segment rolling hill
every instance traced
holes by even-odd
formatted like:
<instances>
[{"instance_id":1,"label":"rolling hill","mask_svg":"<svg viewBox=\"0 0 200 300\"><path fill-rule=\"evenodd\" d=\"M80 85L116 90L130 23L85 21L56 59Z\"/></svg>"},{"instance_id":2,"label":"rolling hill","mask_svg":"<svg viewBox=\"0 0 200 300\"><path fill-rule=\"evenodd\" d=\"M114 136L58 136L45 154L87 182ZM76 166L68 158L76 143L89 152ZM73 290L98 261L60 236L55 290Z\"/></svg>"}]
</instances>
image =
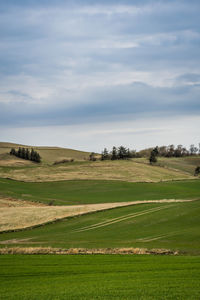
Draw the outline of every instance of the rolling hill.
<instances>
[{"instance_id":1,"label":"rolling hill","mask_svg":"<svg viewBox=\"0 0 200 300\"><path fill-rule=\"evenodd\" d=\"M43 164L44 163L52 164L56 161L59 161L64 159L68 159L81 160L88 159L90 153L88 152L80 151L71 149L56 147L46 147L30 146L18 144L2 142L0 142L0 161L5 160L9 161L9 159L19 161L20 159L14 157L11 158L9 154L11 148L15 148L24 147L31 149L33 148L34 149L41 155Z\"/></svg>"}]
</instances>

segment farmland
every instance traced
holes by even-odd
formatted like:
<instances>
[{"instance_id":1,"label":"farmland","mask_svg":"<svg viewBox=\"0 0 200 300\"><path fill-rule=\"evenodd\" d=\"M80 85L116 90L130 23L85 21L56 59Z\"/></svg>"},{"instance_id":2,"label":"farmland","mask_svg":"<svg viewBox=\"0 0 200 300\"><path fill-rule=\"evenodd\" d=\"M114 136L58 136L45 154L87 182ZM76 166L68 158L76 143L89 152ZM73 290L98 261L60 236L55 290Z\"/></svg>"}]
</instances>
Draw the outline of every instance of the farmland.
<instances>
[{"instance_id":1,"label":"farmland","mask_svg":"<svg viewBox=\"0 0 200 300\"><path fill-rule=\"evenodd\" d=\"M112 209L72 218L67 218L57 222L33 229L17 232L5 233L0 235L1 247L7 246L11 247L15 246L28 247L50 247L73 248L112 248L116 247L120 248L124 247L145 248L151 249L154 248L162 248L180 251L182 253L200 255L200 248L199 219L200 211L199 200L191 202L175 203L154 203L136 205Z\"/></svg>"},{"instance_id":2,"label":"farmland","mask_svg":"<svg viewBox=\"0 0 200 300\"><path fill-rule=\"evenodd\" d=\"M0 299L142 299L197 299L200 291L198 280L200 273L199 259L200 253L200 179L193 176L195 166L199 164L200 156L181 158L159 158L156 165L150 166L146 158L133 159L122 161L88 161L89 153L68 149L53 147L34 147L43 158L42 163L38 164L8 155L10 144L3 143L0 148L0 254L0 288L1 292ZM53 253L74 254L82 253L82 255L54 255ZM141 255L145 253L159 254L163 253L172 255ZM85 253L101 253L106 255L83 255ZM15 254L9 255L5 253L21 253L21 255ZM118 253L134 253L124 255Z\"/></svg>"}]
</instances>

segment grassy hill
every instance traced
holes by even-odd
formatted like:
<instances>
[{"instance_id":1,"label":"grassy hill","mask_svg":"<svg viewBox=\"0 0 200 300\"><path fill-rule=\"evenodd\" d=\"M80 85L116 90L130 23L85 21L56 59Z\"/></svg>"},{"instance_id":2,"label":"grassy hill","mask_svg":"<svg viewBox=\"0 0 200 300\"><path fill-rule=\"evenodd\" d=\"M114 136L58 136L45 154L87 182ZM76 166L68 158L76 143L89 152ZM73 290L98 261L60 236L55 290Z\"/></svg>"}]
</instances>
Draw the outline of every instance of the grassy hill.
<instances>
[{"instance_id":1,"label":"grassy hill","mask_svg":"<svg viewBox=\"0 0 200 300\"><path fill-rule=\"evenodd\" d=\"M90 153L88 152L80 151L71 149L56 147L46 147L30 146L11 143L0 142L0 160L3 159L9 160L11 156L7 154L9 153L11 148L15 148L24 147L31 149L32 148L36 150L40 154L42 158L42 162L45 163L51 164L55 162L55 161L59 161L65 159L70 159L72 158L76 160L81 160L88 159ZM17 158L12 158L12 160L15 159L19 161L19 159Z\"/></svg>"}]
</instances>

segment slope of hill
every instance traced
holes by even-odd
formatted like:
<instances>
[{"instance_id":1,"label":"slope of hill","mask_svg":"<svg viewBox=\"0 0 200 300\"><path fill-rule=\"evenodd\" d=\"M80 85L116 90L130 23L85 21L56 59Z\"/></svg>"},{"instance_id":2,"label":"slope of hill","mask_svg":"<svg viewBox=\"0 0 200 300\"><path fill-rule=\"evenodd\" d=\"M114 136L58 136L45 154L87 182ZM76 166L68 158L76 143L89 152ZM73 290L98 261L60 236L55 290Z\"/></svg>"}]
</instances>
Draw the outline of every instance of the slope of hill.
<instances>
[{"instance_id":1,"label":"slope of hill","mask_svg":"<svg viewBox=\"0 0 200 300\"><path fill-rule=\"evenodd\" d=\"M38 164L32 162L32 166L17 167L5 168L0 166L0 177L5 178L9 178L17 180L37 182L48 181L77 180L121 180L131 182L152 182L187 179L192 179L196 178L189 174L179 170L170 169L158 166L152 166L148 164L140 164L130 160L125 161L97 161L93 162L89 161L77 161L70 163L71 162L56 165Z\"/></svg>"},{"instance_id":2,"label":"slope of hill","mask_svg":"<svg viewBox=\"0 0 200 300\"><path fill-rule=\"evenodd\" d=\"M164 157L158 157L158 160L156 164L158 166L173 170L175 170L187 173L187 174L194 175L194 171L197 166L200 166L200 155L194 155L196 156L177 157L172 157L168 158ZM138 159L133 159L135 162L143 164L149 164L149 160L146 158L136 158Z\"/></svg>"},{"instance_id":3,"label":"slope of hill","mask_svg":"<svg viewBox=\"0 0 200 300\"><path fill-rule=\"evenodd\" d=\"M25 147L30 149L32 148L36 150L40 154L42 158L42 162L45 163L51 164L55 162L55 161L59 161L65 159L70 159L81 160L88 159L90 153L88 152L80 151L66 148L54 147L47 147L29 146L17 144L12 143L0 142L0 160L5 160L9 161L10 156L8 156L8 152L9 153L11 148ZM16 160L17 158L19 162L19 160L17 157Z\"/></svg>"}]
</instances>

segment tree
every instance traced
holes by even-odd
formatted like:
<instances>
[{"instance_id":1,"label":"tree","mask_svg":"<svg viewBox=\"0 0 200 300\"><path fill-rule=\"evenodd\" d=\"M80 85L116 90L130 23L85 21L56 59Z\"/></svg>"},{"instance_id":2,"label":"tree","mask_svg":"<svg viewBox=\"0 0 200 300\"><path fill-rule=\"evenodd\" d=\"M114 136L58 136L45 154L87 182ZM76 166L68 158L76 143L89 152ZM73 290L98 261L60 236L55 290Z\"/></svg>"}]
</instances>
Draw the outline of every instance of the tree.
<instances>
[{"instance_id":1,"label":"tree","mask_svg":"<svg viewBox=\"0 0 200 300\"><path fill-rule=\"evenodd\" d=\"M26 151L24 147L23 147L21 151L21 158L25 159L26 157Z\"/></svg>"},{"instance_id":2,"label":"tree","mask_svg":"<svg viewBox=\"0 0 200 300\"><path fill-rule=\"evenodd\" d=\"M28 148L27 147L25 154L25 159L30 160L30 152Z\"/></svg>"},{"instance_id":3,"label":"tree","mask_svg":"<svg viewBox=\"0 0 200 300\"><path fill-rule=\"evenodd\" d=\"M15 155L16 157L16 152L14 148L13 147L10 151L10 155Z\"/></svg>"},{"instance_id":4,"label":"tree","mask_svg":"<svg viewBox=\"0 0 200 300\"><path fill-rule=\"evenodd\" d=\"M118 158L117 149L114 145L111 153L111 160L117 160Z\"/></svg>"},{"instance_id":5,"label":"tree","mask_svg":"<svg viewBox=\"0 0 200 300\"><path fill-rule=\"evenodd\" d=\"M198 151L198 148L194 146L194 144L193 144L191 145L190 146L190 153L191 155L195 155Z\"/></svg>"},{"instance_id":6,"label":"tree","mask_svg":"<svg viewBox=\"0 0 200 300\"><path fill-rule=\"evenodd\" d=\"M123 159L127 158L127 149L125 147L121 146L118 148L118 157L119 159Z\"/></svg>"},{"instance_id":7,"label":"tree","mask_svg":"<svg viewBox=\"0 0 200 300\"><path fill-rule=\"evenodd\" d=\"M150 155L149 160L150 164L156 163L157 161L157 159L155 153L152 151Z\"/></svg>"},{"instance_id":8,"label":"tree","mask_svg":"<svg viewBox=\"0 0 200 300\"><path fill-rule=\"evenodd\" d=\"M31 149L30 160L33 161L35 160L35 152L33 148Z\"/></svg>"},{"instance_id":9,"label":"tree","mask_svg":"<svg viewBox=\"0 0 200 300\"><path fill-rule=\"evenodd\" d=\"M19 147L17 154L18 157L22 158L22 149L23 148Z\"/></svg>"},{"instance_id":10,"label":"tree","mask_svg":"<svg viewBox=\"0 0 200 300\"><path fill-rule=\"evenodd\" d=\"M149 159L150 164L156 163L157 161L157 157L159 153L158 151L158 147L155 147L151 152Z\"/></svg>"},{"instance_id":11,"label":"tree","mask_svg":"<svg viewBox=\"0 0 200 300\"><path fill-rule=\"evenodd\" d=\"M104 149L101 155L101 160L105 160L109 159L109 154L107 148L104 148Z\"/></svg>"},{"instance_id":12,"label":"tree","mask_svg":"<svg viewBox=\"0 0 200 300\"><path fill-rule=\"evenodd\" d=\"M35 162L40 163L41 159L41 158L38 152L35 151L35 155L34 160Z\"/></svg>"},{"instance_id":13,"label":"tree","mask_svg":"<svg viewBox=\"0 0 200 300\"><path fill-rule=\"evenodd\" d=\"M169 145L167 148L167 155L165 156L169 157L173 157L174 155L175 148L174 145Z\"/></svg>"},{"instance_id":14,"label":"tree","mask_svg":"<svg viewBox=\"0 0 200 300\"><path fill-rule=\"evenodd\" d=\"M92 161L96 161L95 153L93 151L89 156L89 160Z\"/></svg>"},{"instance_id":15,"label":"tree","mask_svg":"<svg viewBox=\"0 0 200 300\"><path fill-rule=\"evenodd\" d=\"M195 169L194 176L198 176L200 173L200 166L197 166Z\"/></svg>"}]
</instances>

